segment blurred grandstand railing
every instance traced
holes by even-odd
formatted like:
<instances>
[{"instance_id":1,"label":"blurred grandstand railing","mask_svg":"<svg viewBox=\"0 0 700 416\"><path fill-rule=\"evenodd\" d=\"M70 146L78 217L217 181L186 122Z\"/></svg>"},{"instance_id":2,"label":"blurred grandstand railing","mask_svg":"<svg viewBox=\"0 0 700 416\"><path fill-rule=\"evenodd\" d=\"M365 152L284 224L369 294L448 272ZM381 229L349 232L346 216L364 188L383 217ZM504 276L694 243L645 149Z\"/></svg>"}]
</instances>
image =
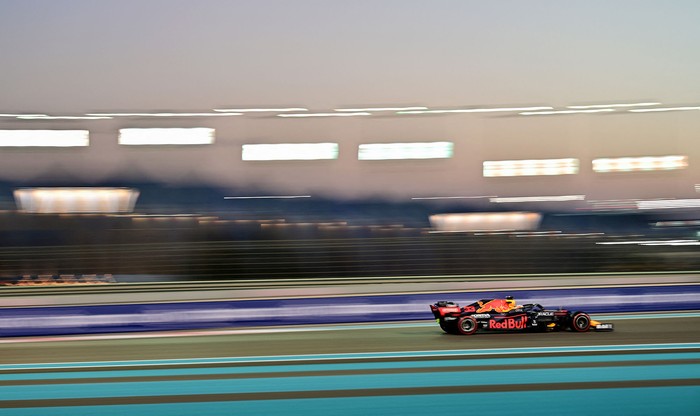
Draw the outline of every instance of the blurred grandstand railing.
<instances>
[{"instance_id":1,"label":"blurred grandstand railing","mask_svg":"<svg viewBox=\"0 0 700 416\"><path fill-rule=\"evenodd\" d=\"M79 275L69 274L62 274L58 275L50 274L41 274L37 275L25 274L21 276L4 276L0 277L0 285L11 286L42 286L65 285L91 285L113 283L117 282L111 274L100 275L90 274Z\"/></svg>"},{"instance_id":2,"label":"blurred grandstand railing","mask_svg":"<svg viewBox=\"0 0 700 416\"><path fill-rule=\"evenodd\" d=\"M197 241L146 243L0 247L0 275L5 279L16 279L26 275L102 275L109 273L115 276L138 275L169 276L175 279L197 280L324 277L333 278L379 276L459 275L617 272L622 271L655 272L700 270L700 246L650 246L630 244L610 245L595 244L604 241L611 241L611 237L590 235L577 236L554 234L525 238L521 235L503 234L424 234L404 236L325 239Z\"/></svg>"}]
</instances>

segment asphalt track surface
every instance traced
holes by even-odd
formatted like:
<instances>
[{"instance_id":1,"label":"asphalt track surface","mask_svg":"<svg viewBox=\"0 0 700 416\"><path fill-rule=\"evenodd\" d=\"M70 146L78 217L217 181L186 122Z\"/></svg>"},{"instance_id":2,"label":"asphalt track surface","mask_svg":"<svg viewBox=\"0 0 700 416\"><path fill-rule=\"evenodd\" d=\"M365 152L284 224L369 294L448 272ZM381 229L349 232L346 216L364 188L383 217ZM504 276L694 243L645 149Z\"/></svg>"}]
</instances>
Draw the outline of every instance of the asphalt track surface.
<instances>
[{"instance_id":1,"label":"asphalt track surface","mask_svg":"<svg viewBox=\"0 0 700 416\"><path fill-rule=\"evenodd\" d=\"M142 414L157 415L260 414L421 414L452 411L491 412L495 409L539 414L632 414L639 415L668 413L700 414L700 316L695 313L682 317L672 313L663 318L615 317L615 332L481 333L471 336L445 335L434 322L422 322L295 328L229 329L204 333L113 334L106 339L98 337L44 337L0 340L0 415L103 415Z\"/></svg>"},{"instance_id":2,"label":"asphalt track surface","mask_svg":"<svg viewBox=\"0 0 700 416\"><path fill-rule=\"evenodd\" d=\"M22 338L0 340L0 364L25 363L161 359L264 356L401 351L421 351L515 347L649 344L700 342L700 317L683 318L673 314L671 318L661 319L614 319L615 332L592 332L581 334L568 331L548 333L503 333L487 332L469 336L448 335L442 332L437 324L430 321L410 323L397 323L358 325L341 325L317 327L253 328L204 331L189 331L123 335L107 335L105 339L87 337L82 340L80 336Z\"/></svg>"}]
</instances>

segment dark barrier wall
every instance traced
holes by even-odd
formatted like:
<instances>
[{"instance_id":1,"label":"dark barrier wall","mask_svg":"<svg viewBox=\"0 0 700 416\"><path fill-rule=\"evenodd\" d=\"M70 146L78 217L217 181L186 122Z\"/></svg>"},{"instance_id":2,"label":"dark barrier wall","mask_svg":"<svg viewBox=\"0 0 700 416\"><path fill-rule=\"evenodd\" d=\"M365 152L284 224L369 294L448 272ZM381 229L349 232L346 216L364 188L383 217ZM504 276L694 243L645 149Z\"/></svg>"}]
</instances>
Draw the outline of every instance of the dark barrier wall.
<instances>
[{"instance_id":1,"label":"dark barrier wall","mask_svg":"<svg viewBox=\"0 0 700 416\"><path fill-rule=\"evenodd\" d=\"M700 285L619 287L575 289L514 290L506 292L448 293L311 298L226 301L218 302L196 302L30 308L4 308L0 310L0 336L17 336L119 332L283 325L349 323L433 319L428 305L440 300L450 300L465 304L483 298L515 296L518 303L539 303L548 308L562 307L571 310L581 310L592 314L603 313L700 310Z\"/></svg>"},{"instance_id":2,"label":"dark barrier wall","mask_svg":"<svg viewBox=\"0 0 700 416\"><path fill-rule=\"evenodd\" d=\"M518 233L433 233L427 223L428 211L395 210L385 205L377 205L369 209L331 212L342 220L327 220L311 215L312 219L254 211L269 219L249 219L241 212L209 214L118 216L62 215L34 215L0 211L0 280L43 275L148 275L183 276L191 280L215 280L273 278L330 278L382 276L521 274L619 272L667 272L700 270L700 248L695 227L656 227L655 217L640 215L546 215L538 234ZM669 240L687 240L690 244L660 245L642 245L629 241ZM423 225L409 218L422 218Z\"/></svg>"},{"instance_id":3,"label":"dark barrier wall","mask_svg":"<svg viewBox=\"0 0 700 416\"><path fill-rule=\"evenodd\" d=\"M333 238L333 232L304 240L273 239L258 241L196 241L178 242L175 237L170 242L49 246L35 247L0 247L0 277L15 278L25 275L97 274L182 276L200 280L295 278L323 277L327 278L393 276L582 273L690 271L700 269L700 245L670 245L602 244L616 241L606 236L583 237L551 236L484 235L448 234L402 235L416 230L393 230L367 229L355 231L359 234Z\"/></svg>"}]
</instances>

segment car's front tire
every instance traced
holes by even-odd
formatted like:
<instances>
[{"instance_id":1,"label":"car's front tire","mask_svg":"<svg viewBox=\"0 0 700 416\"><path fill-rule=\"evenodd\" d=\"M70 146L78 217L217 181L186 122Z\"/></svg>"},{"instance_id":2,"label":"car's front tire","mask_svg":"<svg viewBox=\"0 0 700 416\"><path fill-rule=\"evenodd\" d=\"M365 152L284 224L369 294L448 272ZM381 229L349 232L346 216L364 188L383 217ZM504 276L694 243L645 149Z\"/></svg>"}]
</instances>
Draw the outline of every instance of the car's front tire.
<instances>
[{"instance_id":1,"label":"car's front tire","mask_svg":"<svg viewBox=\"0 0 700 416\"><path fill-rule=\"evenodd\" d=\"M462 316L457 323L457 328L459 332L464 335L471 335L476 332L478 328L477 321L471 316Z\"/></svg>"},{"instance_id":2,"label":"car's front tire","mask_svg":"<svg viewBox=\"0 0 700 416\"><path fill-rule=\"evenodd\" d=\"M570 327L573 331L578 332L586 332L590 329L591 325L591 321L590 317L586 313L580 312L576 312L572 314L570 322Z\"/></svg>"}]
</instances>

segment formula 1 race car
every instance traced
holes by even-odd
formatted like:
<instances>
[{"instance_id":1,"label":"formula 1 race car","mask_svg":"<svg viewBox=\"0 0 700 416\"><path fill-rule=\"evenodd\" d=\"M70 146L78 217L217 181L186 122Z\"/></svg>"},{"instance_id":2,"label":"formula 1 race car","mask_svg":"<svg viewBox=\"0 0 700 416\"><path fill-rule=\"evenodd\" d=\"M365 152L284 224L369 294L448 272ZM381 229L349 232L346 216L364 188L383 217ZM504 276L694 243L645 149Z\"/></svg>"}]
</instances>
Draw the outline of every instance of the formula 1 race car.
<instances>
[{"instance_id":1,"label":"formula 1 race car","mask_svg":"<svg viewBox=\"0 0 700 416\"><path fill-rule=\"evenodd\" d=\"M474 334L477 330L516 331L558 331L564 329L569 329L575 332L586 332L592 329L598 331L613 331L613 325L592 320L587 313L579 311L572 312L564 309L548 310L537 304L517 305L511 296L504 299L483 299L463 307L453 302L440 301L430 306L432 312L443 331L449 334L458 334L469 335Z\"/></svg>"}]
</instances>

